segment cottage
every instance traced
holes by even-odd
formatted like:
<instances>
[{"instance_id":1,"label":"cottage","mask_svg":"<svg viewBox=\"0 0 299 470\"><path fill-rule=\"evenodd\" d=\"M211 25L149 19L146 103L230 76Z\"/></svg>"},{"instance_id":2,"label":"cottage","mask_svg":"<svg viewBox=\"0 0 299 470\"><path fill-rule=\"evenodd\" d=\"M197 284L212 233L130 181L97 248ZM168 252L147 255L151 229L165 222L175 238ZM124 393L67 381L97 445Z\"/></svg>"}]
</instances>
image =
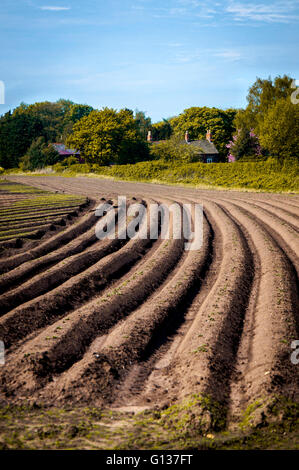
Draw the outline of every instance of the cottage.
<instances>
[{"instance_id":1,"label":"cottage","mask_svg":"<svg viewBox=\"0 0 299 470\"><path fill-rule=\"evenodd\" d=\"M219 161L219 153L212 140L211 130L208 130L206 134L206 139L196 140L191 140L189 136L189 132L186 130L184 141L181 142L194 147L198 150L198 154L204 163L214 163ZM151 131L148 132L147 141L150 143L159 143L159 141L153 141Z\"/></svg>"},{"instance_id":2,"label":"cottage","mask_svg":"<svg viewBox=\"0 0 299 470\"><path fill-rule=\"evenodd\" d=\"M62 158L64 159L68 157L73 156L77 158L79 163L84 163L84 161L80 156L80 151L75 150L66 148L65 144L61 143L53 143L52 145Z\"/></svg>"}]
</instances>

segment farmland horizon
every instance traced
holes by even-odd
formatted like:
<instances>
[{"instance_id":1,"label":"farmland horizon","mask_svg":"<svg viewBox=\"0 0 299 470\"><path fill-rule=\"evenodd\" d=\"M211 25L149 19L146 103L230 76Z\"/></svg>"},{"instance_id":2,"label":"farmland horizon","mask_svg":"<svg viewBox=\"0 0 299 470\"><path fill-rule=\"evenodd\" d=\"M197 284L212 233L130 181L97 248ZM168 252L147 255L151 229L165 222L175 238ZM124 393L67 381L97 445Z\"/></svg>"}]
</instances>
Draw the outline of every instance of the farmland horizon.
<instances>
[{"instance_id":1,"label":"farmland horizon","mask_svg":"<svg viewBox=\"0 0 299 470\"><path fill-rule=\"evenodd\" d=\"M250 85L258 76L264 78L287 74L296 79L299 75L297 58L298 42L296 31L299 14L298 1L288 0L261 3L227 0L214 1L170 0L163 6L156 0L147 1L111 0L104 2L87 1L67 2L57 1L54 5L44 6L38 0L15 2L4 0L1 11L2 25L0 35L4 48L0 60L1 79L6 85L6 103L0 105L1 115L22 102L30 103L48 100L53 102L66 95L74 102L87 103L99 110L103 107L140 109L147 113L155 122L174 115L191 106L204 106L222 108L243 108L246 104L245 98Z\"/></svg>"},{"instance_id":2,"label":"farmland horizon","mask_svg":"<svg viewBox=\"0 0 299 470\"><path fill-rule=\"evenodd\" d=\"M98 465L127 465L138 469L150 465L203 465L204 450L299 450L299 244L299 0L1 0L0 111L0 451L29 450L98 450ZM214 455L231 459L231 453L207 452L209 466ZM28 452L29 459L43 453ZM250 453L238 453L243 461ZM250 454L260 460L260 452Z\"/></svg>"}]
</instances>

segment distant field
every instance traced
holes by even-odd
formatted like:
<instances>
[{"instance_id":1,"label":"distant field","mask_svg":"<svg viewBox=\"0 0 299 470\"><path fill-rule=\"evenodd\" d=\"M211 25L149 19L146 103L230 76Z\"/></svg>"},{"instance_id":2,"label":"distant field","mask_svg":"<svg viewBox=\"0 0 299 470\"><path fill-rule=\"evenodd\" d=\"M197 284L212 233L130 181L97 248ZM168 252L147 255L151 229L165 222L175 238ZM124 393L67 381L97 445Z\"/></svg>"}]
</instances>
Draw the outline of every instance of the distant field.
<instances>
[{"instance_id":1,"label":"distant field","mask_svg":"<svg viewBox=\"0 0 299 470\"><path fill-rule=\"evenodd\" d=\"M66 217L88 199L92 202L87 212L82 211L66 229L29 249L11 248L10 256L0 258L0 338L6 343L6 365L0 368L0 399L5 426L0 427L0 448L62 448L82 446L86 448L234 448L273 448L298 446L296 414L298 410L298 365L291 363L292 343L299 335L298 300L299 195L228 191L202 190L172 186L110 181L106 179L79 177L13 176L10 183L3 183L0 222L2 233L15 230L26 221L48 225L48 218ZM204 211L204 235L201 250L184 251L184 239L96 239L94 206L109 201L117 211L117 195L126 195L128 206L139 202L146 207L152 202L169 204L202 203ZM144 223L148 235L152 223L143 217L139 229Z\"/></svg>"},{"instance_id":2,"label":"distant field","mask_svg":"<svg viewBox=\"0 0 299 470\"><path fill-rule=\"evenodd\" d=\"M0 248L4 249L15 244L21 245L23 241L27 240L40 239L47 233L56 231L67 225L66 222L77 216L83 205L86 204L86 197L54 193L18 183L14 183L2 180L0 183Z\"/></svg>"}]
</instances>

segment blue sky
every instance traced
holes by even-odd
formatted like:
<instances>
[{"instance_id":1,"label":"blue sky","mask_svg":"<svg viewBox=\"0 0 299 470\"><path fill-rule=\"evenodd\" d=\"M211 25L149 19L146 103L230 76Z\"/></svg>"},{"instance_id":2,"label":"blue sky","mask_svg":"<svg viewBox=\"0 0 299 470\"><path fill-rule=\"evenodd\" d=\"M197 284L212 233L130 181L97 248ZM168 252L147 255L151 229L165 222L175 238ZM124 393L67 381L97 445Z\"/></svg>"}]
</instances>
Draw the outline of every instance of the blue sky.
<instances>
[{"instance_id":1,"label":"blue sky","mask_svg":"<svg viewBox=\"0 0 299 470\"><path fill-rule=\"evenodd\" d=\"M0 104L0 114L19 105L21 101L28 103L65 98L99 108L106 106L118 109L124 107L143 110L155 121L178 114L190 106L241 107L246 106L246 95L249 87L257 78L287 74L299 80L298 45L299 0L252 1L234 0L162 0L1 0L0 25L1 52L0 63L0 78L5 84L5 104Z\"/></svg>"}]
</instances>

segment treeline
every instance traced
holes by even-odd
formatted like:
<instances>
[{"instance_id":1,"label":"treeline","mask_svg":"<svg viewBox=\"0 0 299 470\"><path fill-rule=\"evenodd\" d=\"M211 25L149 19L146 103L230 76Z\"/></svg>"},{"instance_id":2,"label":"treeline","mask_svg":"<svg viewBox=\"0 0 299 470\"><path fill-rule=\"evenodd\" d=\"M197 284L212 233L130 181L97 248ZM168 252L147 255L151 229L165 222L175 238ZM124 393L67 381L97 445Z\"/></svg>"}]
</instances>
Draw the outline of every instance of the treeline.
<instances>
[{"instance_id":1,"label":"treeline","mask_svg":"<svg viewBox=\"0 0 299 470\"><path fill-rule=\"evenodd\" d=\"M237 131L232 140L228 144L230 155L234 156L236 160L249 156L260 158L271 156L282 159L287 158L299 158L299 103L295 96L298 94L295 89L295 80L286 75L282 77L278 76L273 81L271 78L265 79L258 78L250 88L247 97L248 104L246 108L238 111L235 120L235 126Z\"/></svg>"},{"instance_id":2,"label":"treeline","mask_svg":"<svg viewBox=\"0 0 299 470\"><path fill-rule=\"evenodd\" d=\"M55 142L65 142L67 137L72 133L73 125L84 116L90 113L93 109L91 106L73 103L72 101L62 99L54 103L46 101L29 105L23 103L13 111L9 111L0 118L0 166L7 168L13 168L18 166L21 160L32 145L36 148L36 141L38 140L40 145L43 145Z\"/></svg>"},{"instance_id":3,"label":"treeline","mask_svg":"<svg viewBox=\"0 0 299 470\"><path fill-rule=\"evenodd\" d=\"M60 163L60 156L49 144L55 142L61 142L79 151L87 164L105 165L118 164L127 164L150 160L159 160L177 163L191 163L200 159L193 147L184 145L184 134L188 130L191 140L204 139L209 128L212 132L212 137L222 162L238 160L249 161L266 160L269 156L281 159L299 157L299 107L292 98L294 91L292 78L285 75L281 77L262 79L258 78L249 90L247 98L248 103L245 109L223 109L203 107L192 107L185 110L179 115L154 123L143 111L126 109L116 110L108 108L97 110L89 106L62 99L54 103L48 102L37 103L30 105L23 104L0 118L0 166L7 168L20 166L24 169L32 169L55 164L69 165L74 163L74 157ZM162 141L154 146L146 141L147 132L151 130L153 141Z\"/></svg>"}]
</instances>

